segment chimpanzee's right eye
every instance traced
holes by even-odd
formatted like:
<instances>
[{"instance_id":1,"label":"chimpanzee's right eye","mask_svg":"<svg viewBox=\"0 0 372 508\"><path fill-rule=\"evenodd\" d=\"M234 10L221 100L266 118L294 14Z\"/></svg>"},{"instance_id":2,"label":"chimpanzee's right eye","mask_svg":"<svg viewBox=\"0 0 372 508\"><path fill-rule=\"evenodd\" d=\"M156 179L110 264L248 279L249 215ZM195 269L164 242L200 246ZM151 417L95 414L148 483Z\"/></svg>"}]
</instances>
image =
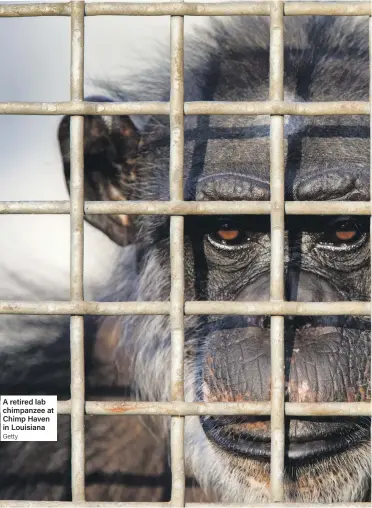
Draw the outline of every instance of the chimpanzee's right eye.
<instances>
[{"instance_id":1,"label":"chimpanzee's right eye","mask_svg":"<svg viewBox=\"0 0 372 508\"><path fill-rule=\"evenodd\" d=\"M245 244L249 239L246 230L241 227L243 226L236 221L232 220L222 220L224 221L219 221L213 233L209 233L208 238L211 243L219 247L226 248L230 247L232 248L241 246Z\"/></svg>"}]
</instances>

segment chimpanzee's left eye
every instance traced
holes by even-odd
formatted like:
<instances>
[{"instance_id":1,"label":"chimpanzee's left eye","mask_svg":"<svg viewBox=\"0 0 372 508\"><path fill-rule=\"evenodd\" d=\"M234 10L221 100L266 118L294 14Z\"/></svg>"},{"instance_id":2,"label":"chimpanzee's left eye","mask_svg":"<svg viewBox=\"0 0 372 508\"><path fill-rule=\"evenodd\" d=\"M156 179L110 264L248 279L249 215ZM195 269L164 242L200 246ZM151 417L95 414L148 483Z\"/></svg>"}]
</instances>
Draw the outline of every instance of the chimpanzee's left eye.
<instances>
[{"instance_id":1,"label":"chimpanzee's left eye","mask_svg":"<svg viewBox=\"0 0 372 508\"><path fill-rule=\"evenodd\" d=\"M322 236L321 243L326 244L332 244L336 247L341 247L356 244L360 240L363 235L363 231L357 221L353 219L340 219L335 221L328 226L324 232Z\"/></svg>"}]
</instances>

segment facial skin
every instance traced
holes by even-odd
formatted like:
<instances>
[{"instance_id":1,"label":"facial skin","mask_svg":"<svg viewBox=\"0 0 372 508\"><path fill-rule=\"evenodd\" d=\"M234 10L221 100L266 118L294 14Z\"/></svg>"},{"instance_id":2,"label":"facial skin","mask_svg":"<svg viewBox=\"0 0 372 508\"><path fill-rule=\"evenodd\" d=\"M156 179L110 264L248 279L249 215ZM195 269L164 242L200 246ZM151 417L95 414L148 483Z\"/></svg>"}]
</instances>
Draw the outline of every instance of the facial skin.
<instances>
[{"instance_id":1,"label":"facial skin","mask_svg":"<svg viewBox=\"0 0 372 508\"><path fill-rule=\"evenodd\" d=\"M270 319L256 316L186 316L185 377L187 402L270 401ZM285 321L286 400L292 402L353 402L370 400L370 323L368 318L330 317L288 317ZM269 299L270 263L270 217L254 216L224 217L185 217L185 300L265 301ZM285 188L287 201L369 201L369 117L351 116L285 117ZM185 117L185 201L270 200L269 155L269 117L225 116ZM368 301L370 296L369 220L365 217L290 217L286 218L285 255L285 289L287 301ZM367 500L370 481L370 422L368 418L306 418L286 417L285 501L324 503ZM285 18L285 100L300 101L368 100L368 18L290 18ZM134 119L126 117L114 118L112 123L96 116L85 119L85 199L169 200L169 120L165 117ZM211 498L224 502L258 502L270 500L270 419L266 417L193 417L186 417L186 458L188 469ZM247 101L268 100L269 68L269 27L267 18L245 18L212 23L211 30L192 43L186 53L185 100ZM86 219L123 247L122 256L101 300L168 300L170 291L169 216L91 216ZM124 316L110 321L114 331L105 335L119 376L130 373L132 385L141 399L153 401L170 399L170 323L166 316ZM133 80L132 85L110 93L118 100L169 100L169 81L166 70L155 68L153 85ZM63 120L58 133L67 184L70 177L69 142L69 118ZM105 317L98 322L99 330L109 323ZM129 268L134 249L136 266Z\"/></svg>"}]
</instances>

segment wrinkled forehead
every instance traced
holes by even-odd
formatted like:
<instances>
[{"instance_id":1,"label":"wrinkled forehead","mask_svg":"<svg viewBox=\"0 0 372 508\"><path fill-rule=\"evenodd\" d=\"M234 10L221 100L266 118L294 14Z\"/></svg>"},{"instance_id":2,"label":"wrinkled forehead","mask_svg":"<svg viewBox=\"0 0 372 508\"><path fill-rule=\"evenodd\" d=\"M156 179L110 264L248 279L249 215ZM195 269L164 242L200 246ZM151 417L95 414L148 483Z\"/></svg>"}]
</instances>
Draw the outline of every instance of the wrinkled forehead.
<instances>
[{"instance_id":1,"label":"wrinkled forehead","mask_svg":"<svg viewBox=\"0 0 372 508\"><path fill-rule=\"evenodd\" d=\"M233 180L246 180L247 177L263 184L269 183L270 167L270 118L266 116L249 117L211 116L195 118L187 124L185 133L186 169L190 189L197 195L201 189L214 180L221 178L230 180L230 190L234 185ZM327 173L355 174L355 185L369 186L370 149L369 144L369 120L367 116L352 116L303 117L285 116L285 138L284 143L286 182L287 190L290 185L295 188L299 181ZM266 199L263 197L255 196L255 199ZM233 199L240 199L237 194Z\"/></svg>"}]
</instances>

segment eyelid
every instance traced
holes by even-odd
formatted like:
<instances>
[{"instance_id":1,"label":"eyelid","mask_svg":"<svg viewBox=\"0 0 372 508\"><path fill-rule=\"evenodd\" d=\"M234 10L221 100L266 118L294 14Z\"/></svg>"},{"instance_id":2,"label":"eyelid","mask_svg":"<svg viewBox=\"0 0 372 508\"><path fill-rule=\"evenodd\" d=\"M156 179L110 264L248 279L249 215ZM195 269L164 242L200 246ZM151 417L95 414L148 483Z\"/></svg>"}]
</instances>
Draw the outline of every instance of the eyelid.
<instances>
[{"instance_id":1,"label":"eyelid","mask_svg":"<svg viewBox=\"0 0 372 508\"><path fill-rule=\"evenodd\" d=\"M362 243L365 243L366 236L364 232L361 237L354 243L346 244L348 243L342 243L338 244L330 243L320 242L317 247L320 249L326 250L337 251L344 251L344 252L348 251L355 250L360 247Z\"/></svg>"},{"instance_id":2,"label":"eyelid","mask_svg":"<svg viewBox=\"0 0 372 508\"><path fill-rule=\"evenodd\" d=\"M360 225L357 220L356 221L354 217L345 216L347 217L338 218L331 221L327 224L327 229L330 230L334 230L332 231L338 230L342 231L343 230L351 230L355 229L359 231L360 229Z\"/></svg>"}]
</instances>

